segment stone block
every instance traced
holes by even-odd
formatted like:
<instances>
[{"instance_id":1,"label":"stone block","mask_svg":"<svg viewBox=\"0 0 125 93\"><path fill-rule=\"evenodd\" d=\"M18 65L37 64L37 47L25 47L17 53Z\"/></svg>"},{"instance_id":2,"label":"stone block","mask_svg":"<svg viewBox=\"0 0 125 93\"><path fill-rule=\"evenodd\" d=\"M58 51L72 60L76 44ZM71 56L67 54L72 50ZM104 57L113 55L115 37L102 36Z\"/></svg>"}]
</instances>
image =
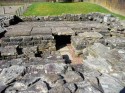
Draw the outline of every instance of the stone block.
<instances>
[{"instance_id":1,"label":"stone block","mask_svg":"<svg viewBox=\"0 0 125 93\"><path fill-rule=\"evenodd\" d=\"M25 25L26 26L22 25L15 25L17 26L13 26L9 27L7 33L5 34L6 38L8 35L9 37L14 36L12 37L19 36L29 36L31 31L32 27L27 26Z\"/></svg>"},{"instance_id":2,"label":"stone block","mask_svg":"<svg viewBox=\"0 0 125 93\"><path fill-rule=\"evenodd\" d=\"M71 28L67 27L56 27L52 29L52 33L56 35L74 35L75 33Z\"/></svg>"},{"instance_id":3,"label":"stone block","mask_svg":"<svg viewBox=\"0 0 125 93\"><path fill-rule=\"evenodd\" d=\"M51 28L45 27L33 27L32 32L31 30L31 35L52 35L52 31Z\"/></svg>"},{"instance_id":4,"label":"stone block","mask_svg":"<svg viewBox=\"0 0 125 93\"><path fill-rule=\"evenodd\" d=\"M106 75L103 75L98 78L101 86L104 91L104 93L118 93L124 88L122 82L121 82L117 79L110 76L111 75L104 74Z\"/></svg>"},{"instance_id":5,"label":"stone block","mask_svg":"<svg viewBox=\"0 0 125 93\"><path fill-rule=\"evenodd\" d=\"M1 56L13 56L17 55L17 50L15 49L19 46L15 45L17 46L5 46L1 51Z\"/></svg>"}]
</instances>

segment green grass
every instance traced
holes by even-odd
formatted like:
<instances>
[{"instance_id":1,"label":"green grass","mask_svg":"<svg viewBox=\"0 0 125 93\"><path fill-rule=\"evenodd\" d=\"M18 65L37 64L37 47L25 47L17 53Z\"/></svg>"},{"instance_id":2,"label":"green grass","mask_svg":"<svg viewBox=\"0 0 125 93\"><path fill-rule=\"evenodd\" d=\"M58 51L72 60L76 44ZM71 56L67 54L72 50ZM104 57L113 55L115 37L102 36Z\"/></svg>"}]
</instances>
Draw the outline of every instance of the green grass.
<instances>
[{"instance_id":1,"label":"green grass","mask_svg":"<svg viewBox=\"0 0 125 93\"><path fill-rule=\"evenodd\" d=\"M98 5L90 3L84 2L80 2L78 3L33 3L27 10L24 14L24 16L51 16L55 15L70 14L68 13L75 14L81 14L81 13L85 14L93 12L98 12L112 14L115 16L120 17L120 19L125 19L125 16L124 16L110 12L110 11Z\"/></svg>"}]
</instances>

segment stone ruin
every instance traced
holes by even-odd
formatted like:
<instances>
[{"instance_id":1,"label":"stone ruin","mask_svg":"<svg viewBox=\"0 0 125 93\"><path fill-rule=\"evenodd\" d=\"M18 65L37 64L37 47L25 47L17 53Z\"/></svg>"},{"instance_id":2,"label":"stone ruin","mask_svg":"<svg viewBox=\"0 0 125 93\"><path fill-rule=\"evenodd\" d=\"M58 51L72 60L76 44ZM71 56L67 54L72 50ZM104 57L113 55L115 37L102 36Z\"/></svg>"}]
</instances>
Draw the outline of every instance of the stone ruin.
<instances>
[{"instance_id":1,"label":"stone ruin","mask_svg":"<svg viewBox=\"0 0 125 93\"><path fill-rule=\"evenodd\" d=\"M125 60L125 24L118 19L109 14L93 13L88 14L78 14L76 15L72 14L68 14L60 16L47 16L43 17L39 16L35 17L23 17L22 16L20 20L17 16L4 16L0 18L1 25L0 30L1 37L0 58L1 58L0 63L0 92L3 93L124 93L125 81L125 72L124 74L125 69L124 67L125 63L124 58Z\"/></svg>"}]
</instances>

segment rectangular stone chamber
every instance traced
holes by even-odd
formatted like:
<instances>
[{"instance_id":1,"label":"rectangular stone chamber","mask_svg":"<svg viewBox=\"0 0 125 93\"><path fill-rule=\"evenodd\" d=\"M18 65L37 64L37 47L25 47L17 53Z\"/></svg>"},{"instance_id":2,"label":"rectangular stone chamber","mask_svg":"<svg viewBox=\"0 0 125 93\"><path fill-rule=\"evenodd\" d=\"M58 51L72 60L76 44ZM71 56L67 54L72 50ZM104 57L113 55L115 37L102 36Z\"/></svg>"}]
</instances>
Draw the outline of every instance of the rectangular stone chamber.
<instances>
[{"instance_id":1,"label":"rectangular stone chamber","mask_svg":"<svg viewBox=\"0 0 125 93\"><path fill-rule=\"evenodd\" d=\"M30 57L35 56L35 54L40 53L46 51L55 51L55 41L53 35L52 37L52 32L51 28L45 27L34 27L27 25L13 25L15 26L11 26L7 28L8 30L6 34L5 32L5 37L1 38L1 47L5 49L1 51L1 56L12 56L16 55L15 56L23 54L24 55ZM16 47L14 49L14 46L18 46ZM8 51L10 50L15 50L13 51ZM8 48L7 46L9 46L9 50ZM7 51L4 51L5 50ZM12 53L13 52L15 53Z\"/></svg>"},{"instance_id":2,"label":"rectangular stone chamber","mask_svg":"<svg viewBox=\"0 0 125 93\"><path fill-rule=\"evenodd\" d=\"M1 40L1 47L3 48L7 46L10 46L10 48L13 46L18 46L14 49L16 50L15 56L17 56L23 54L23 56L34 57L32 56L37 55L40 53L48 51L56 51L57 49L57 45L62 46L60 45L65 43L65 46L70 43L74 50L76 55L77 55L81 54L83 49L87 46L95 42L99 42L100 39L104 33L107 33L105 37L108 37L110 33L108 31L108 27L105 25L98 22L80 21L82 22L74 21L54 21L50 22L44 21L46 22L22 22L16 25L11 26L7 27L7 31L5 34L5 38L4 36ZM9 51L4 51L7 53L1 53L2 56L8 56ZM56 40L59 39L61 40Z\"/></svg>"}]
</instances>

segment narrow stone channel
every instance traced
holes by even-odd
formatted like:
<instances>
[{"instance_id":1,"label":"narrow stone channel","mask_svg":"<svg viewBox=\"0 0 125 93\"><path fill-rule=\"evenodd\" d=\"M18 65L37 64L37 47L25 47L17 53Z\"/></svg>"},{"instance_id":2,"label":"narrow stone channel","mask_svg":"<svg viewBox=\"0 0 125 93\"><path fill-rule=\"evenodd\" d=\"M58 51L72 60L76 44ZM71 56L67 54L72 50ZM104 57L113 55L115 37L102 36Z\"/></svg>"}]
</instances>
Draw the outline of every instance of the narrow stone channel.
<instances>
[{"instance_id":1,"label":"narrow stone channel","mask_svg":"<svg viewBox=\"0 0 125 93\"><path fill-rule=\"evenodd\" d=\"M82 64L83 63L83 59L79 56L75 55L75 52L71 45L72 44L67 44L66 46L61 48L58 50L65 60L67 64L71 64L69 63L74 64Z\"/></svg>"}]
</instances>

